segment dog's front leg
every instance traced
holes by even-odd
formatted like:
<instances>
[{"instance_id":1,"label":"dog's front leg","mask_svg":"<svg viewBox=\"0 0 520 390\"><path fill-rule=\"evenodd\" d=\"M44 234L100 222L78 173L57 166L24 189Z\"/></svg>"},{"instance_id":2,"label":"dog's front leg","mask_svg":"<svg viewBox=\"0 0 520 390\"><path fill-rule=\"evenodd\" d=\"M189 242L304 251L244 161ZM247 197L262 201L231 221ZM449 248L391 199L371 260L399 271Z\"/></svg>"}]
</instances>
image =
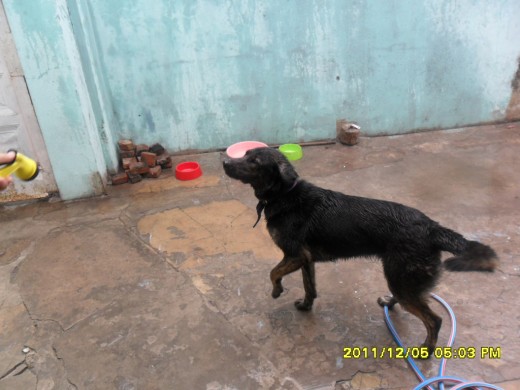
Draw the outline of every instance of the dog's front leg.
<instances>
[{"instance_id":1,"label":"dog's front leg","mask_svg":"<svg viewBox=\"0 0 520 390\"><path fill-rule=\"evenodd\" d=\"M270 278L273 285L272 296L275 299L279 297L283 291L283 287L281 282L283 277L288 274L294 272L302 267L304 263L304 259L301 257L295 257L285 256L282 260L277 266L273 268L270 274Z\"/></svg>"},{"instance_id":2,"label":"dog's front leg","mask_svg":"<svg viewBox=\"0 0 520 390\"><path fill-rule=\"evenodd\" d=\"M314 300L317 296L315 281L315 269L313 260L309 260L302 266L303 286L304 284L305 295L304 299L299 299L295 301L295 305L297 309L303 311L307 311L311 310Z\"/></svg>"}]
</instances>

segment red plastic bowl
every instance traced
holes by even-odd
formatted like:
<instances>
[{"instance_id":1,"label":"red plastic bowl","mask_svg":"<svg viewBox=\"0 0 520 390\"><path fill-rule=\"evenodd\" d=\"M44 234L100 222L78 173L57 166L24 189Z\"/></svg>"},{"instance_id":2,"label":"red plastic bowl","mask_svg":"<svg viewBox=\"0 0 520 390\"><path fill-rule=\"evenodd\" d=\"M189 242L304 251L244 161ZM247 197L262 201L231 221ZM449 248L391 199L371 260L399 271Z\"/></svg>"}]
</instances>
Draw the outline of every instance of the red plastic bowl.
<instances>
[{"instance_id":1,"label":"red plastic bowl","mask_svg":"<svg viewBox=\"0 0 520 390\"><path fill-rule=\"evenodd\" d=\"M197 178L202 175L202 171L200 166L197 162L190 161L184 162L177 165L175 171L176 178L180 180L192 180Z\"/></svg>"}]
</instances>

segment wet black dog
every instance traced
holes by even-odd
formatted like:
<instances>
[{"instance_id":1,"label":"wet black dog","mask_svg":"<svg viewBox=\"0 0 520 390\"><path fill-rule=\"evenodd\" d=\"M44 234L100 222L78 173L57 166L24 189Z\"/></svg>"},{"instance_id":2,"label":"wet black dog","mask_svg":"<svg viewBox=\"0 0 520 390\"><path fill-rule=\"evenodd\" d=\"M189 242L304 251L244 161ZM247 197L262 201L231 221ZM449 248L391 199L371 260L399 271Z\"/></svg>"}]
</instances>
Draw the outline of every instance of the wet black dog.
<instances>
[{"instance_id":1,"label":"wet black dog","mask_svg":"<svg viewBox=\"0 0 520 390\"><path fill-rule=\"evenodd\" d=\"M272 148L259 148L248 151L241 159L226 159L223 163L226 174L230 177L252 186L259 201L257 208L258 220L264 210L268 230L272 238L285 254L282 260L269 274L273 284L272 297L277 298L283 292L282 277L302 268L305 297L294 303L299 310L310 310L316 297L314 262L326 261L361 256L376 256L382 258L384 273L392 296L378 298L378 304L391 307L397 303L420 319L426 327L427 336L423 345L432 353L435 347L442 320L428 306L427 293L435 284L442 266L441 251L447 251L456 255L444 262L445 268L452 271L493 271L497 261L496 253L490 247L475 241L468 241L460 234L443 227L417 210L397 203L352 196L320 188L299 178L293 167L281 153Z\"/></svg>"}]
</instances>

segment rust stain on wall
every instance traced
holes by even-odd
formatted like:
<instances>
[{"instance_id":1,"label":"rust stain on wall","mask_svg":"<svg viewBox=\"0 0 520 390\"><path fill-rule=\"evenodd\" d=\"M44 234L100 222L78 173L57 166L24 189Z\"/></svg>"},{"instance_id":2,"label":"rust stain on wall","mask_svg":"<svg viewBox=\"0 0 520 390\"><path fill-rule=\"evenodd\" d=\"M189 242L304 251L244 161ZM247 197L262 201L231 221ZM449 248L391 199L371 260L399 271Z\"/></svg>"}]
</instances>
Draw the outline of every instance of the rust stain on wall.
<instances>
[{"instance_id":1,"label":"rust stain on wall","mask_svg":"<svg viewBox=\"0 0 520 390\"><path fill-rule=\"evenodd\" d=\"M506 120L520 120L520 57L518 60L518 67L514 77L511 83L512 89L512 93L510 101L508 107L506 111Z\"/></svg>"}]
</instances>

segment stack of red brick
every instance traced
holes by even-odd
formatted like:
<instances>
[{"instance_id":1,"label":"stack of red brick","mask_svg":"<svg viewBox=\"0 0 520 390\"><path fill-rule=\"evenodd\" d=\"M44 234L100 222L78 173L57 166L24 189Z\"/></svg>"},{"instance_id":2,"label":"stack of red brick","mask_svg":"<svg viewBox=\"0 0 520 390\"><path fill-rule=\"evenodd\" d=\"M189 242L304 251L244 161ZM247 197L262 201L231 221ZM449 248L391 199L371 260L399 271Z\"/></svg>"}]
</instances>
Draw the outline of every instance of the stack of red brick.
<instances>
[{"instance_id":1,"label":"stack of red brick","mask_svg":"<svg viewBox=\"0 0 520 390\"><path fill-rule=\"evenodd\" d=\"M136 183L140 181L144 178L155 178L159 177L163 169L172 169L172 161L170 156L160 144L156 144L149 146L142 144L136 145L130 140L120 140L118 143L120 160L124 172L118 173L112 176L112 184L115 185L129 182Z\"/></svg>"}]
</instances>

